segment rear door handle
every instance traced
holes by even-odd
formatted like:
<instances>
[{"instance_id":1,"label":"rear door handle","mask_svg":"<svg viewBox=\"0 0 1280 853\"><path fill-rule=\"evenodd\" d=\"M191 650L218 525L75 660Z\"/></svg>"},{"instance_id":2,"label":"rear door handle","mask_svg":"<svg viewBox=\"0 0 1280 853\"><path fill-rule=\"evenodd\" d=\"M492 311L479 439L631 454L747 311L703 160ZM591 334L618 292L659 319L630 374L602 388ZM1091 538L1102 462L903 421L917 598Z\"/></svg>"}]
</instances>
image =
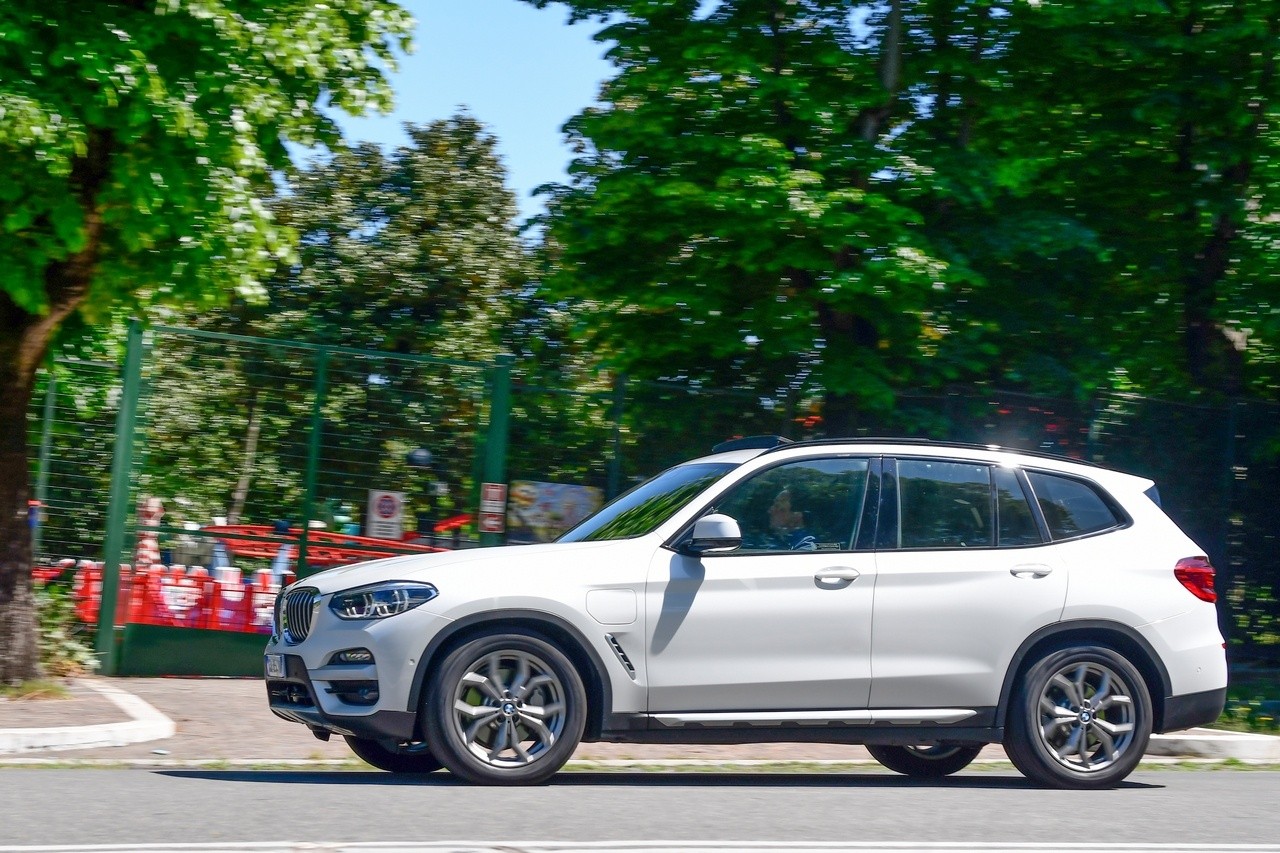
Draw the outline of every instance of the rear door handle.
<instances>
[{"instance_id":1,"label":"rear door handle","mask_svg":"<svg viewBox=\"0 0 1280 853\"><path fill-rule=\"evenodd\" d=\"M1036 579L1043 578L1050 574L1053 570L1051 566L1040 564L1023 564L1012 567L1009 572L1015 577Z\"/></svg>"},{"instance_id":2,"label":"rear door handle","mask_svg":"<svg viewBox=\"0 0 1280 853\"><path fill-rule=\"evenodd\" d=\"M854 568L846 567L838 567L825 569L818 572L814 576L817 583L825 585L833 585L840 582L851 582L857 580L860 576L860 572Z\"/></svg>"}]
</instances>

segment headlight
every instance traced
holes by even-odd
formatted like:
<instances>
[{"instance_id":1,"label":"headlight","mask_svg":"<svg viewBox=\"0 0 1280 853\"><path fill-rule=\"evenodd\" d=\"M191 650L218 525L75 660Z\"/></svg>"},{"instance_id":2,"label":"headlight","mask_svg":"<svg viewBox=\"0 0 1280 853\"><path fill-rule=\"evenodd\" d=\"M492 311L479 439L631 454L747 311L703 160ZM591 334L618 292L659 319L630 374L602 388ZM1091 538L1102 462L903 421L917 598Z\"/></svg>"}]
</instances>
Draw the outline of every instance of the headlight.
<instances>
[{"instance_id":1,"label":"headlight","mask_svg":"<svg viewBox=\"0 0 1280 853\"><path fill-rule=\"evenodd\" d=\"M391 581L337 593L331 599L328 606L339 618L347 620L363 620L380 619L396 615L420 606L437 596L438 590L430 584L404 581Z\"/></svg>"}]
</instances>

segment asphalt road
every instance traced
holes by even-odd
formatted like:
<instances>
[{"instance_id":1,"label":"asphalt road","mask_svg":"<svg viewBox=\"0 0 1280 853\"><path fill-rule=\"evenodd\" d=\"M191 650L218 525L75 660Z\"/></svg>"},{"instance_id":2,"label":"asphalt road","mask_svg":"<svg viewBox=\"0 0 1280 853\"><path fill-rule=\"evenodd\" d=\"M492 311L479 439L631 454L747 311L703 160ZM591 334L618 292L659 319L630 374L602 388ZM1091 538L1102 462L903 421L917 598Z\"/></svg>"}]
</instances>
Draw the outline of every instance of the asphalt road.
<instances>
[{"instance_id":1,"label":"asphalt road","mask_svg":"<svg viewBox=\"0 0 1280 853\"><path fill-rule=\"evenodd\" d=\"M787 849L1086 849L1093 853L1109 850L1280 850L1280 771L1174 770L1139 771L1117 790L1094 792L1036 790L1010 769L967 772L940 782L922 783L875 771L833 774L567 773L541 788L500 789L465 786L443 773L417 780L379 772L186 769L34 769L14 767L0 770L0 853L42 846L65 850L137 849L144 845L170 845L170 849L300 850L381 849L531 850L540 842L552 845L595 843L594 849L688 849L697 841L711 849L746 849L749 844L787 845Z\"/></svg>"}]
</instances>

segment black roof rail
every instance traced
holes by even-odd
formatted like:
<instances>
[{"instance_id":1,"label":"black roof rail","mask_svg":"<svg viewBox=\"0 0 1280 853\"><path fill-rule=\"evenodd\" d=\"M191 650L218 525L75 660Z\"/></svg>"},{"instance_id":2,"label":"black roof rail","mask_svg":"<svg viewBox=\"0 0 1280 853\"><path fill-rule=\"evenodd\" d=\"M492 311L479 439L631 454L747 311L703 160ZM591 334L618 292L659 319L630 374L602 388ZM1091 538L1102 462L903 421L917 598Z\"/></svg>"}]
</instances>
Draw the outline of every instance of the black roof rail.
<instances>
[{"instance_id":1,"label":"black roof rail","mask_svg":"<svg viewBox=\"0 0 1280 853\"><path fill-rule=\"evenodd\" d=\"M1025 456L1071 462L1097 468L1105 467L1093 462L1064 455L1037 450L1023 449L992 444L931 439L914 437L847 437L841 438L815 439L789 442L784 446L791 447L871 444L895 444L1014 453ZM778 446L770 446L765 453L782 449Z\"/></svg>"},{"instance_id":2,"label":"black roof rail","mask_svg":"<svg viewBox=\"0 0 1280 853\"><path fill-rule=\"evenodd\" d=\"M777 435L755 435L728 440L714 445L712 449L712 453L718 453L736 450L753 449L771 449L792 444L792 440Z\"/></svg>"}]
</instances>

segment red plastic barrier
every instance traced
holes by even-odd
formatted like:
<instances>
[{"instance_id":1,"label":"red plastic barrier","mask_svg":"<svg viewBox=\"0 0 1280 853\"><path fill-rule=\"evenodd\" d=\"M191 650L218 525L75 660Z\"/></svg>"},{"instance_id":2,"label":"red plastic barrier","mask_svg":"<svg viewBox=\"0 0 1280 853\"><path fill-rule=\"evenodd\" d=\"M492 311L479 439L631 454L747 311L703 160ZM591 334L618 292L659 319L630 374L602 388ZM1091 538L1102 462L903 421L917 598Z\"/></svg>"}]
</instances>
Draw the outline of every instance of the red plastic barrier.
<instances>
[{"instance_id":1,"label":"red plastic barrier","mask_svg":"<svg viewBox=\"0 0 1280 853\"><path fill-rule=\"evenodd\" d=\"M204 567L154 564L133 569L126 564L121 566L117 622L123 624L149 624L261 633L270 632L274 615L274 603L280 589L269 569L260 569L248 580L235 567L220 569L215 578ZM76 570L71 589L77 620L91 624L97 621L101 605L102 565L83 559Z\"/></svg>"}]
</instances>

